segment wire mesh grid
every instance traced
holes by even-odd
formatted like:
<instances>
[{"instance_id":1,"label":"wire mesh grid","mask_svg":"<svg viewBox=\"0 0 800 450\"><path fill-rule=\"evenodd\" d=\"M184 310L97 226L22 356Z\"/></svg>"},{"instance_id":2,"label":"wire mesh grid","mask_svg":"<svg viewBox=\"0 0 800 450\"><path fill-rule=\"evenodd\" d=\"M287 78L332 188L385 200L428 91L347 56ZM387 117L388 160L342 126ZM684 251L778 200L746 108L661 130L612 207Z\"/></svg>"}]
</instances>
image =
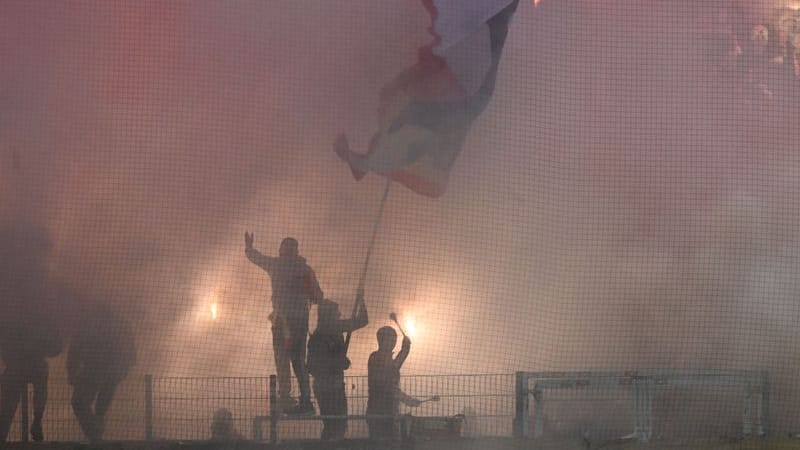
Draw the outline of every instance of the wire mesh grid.
<instances>
[{"instance_id":1,"label":"wire mesh grid","mask_svg":"<svg viewBox=\"0 0 800 450\"><path fill-rule=\"evenodd\" d=\"M234 429L244 437L252 436L253 417L267 415L269 410L269 379L265 377L162 378L157 376L153 381L153 432L155 438L191 440L201 440L210 438L212 418L215 412L224 408L232 413Z\"/></svg>"},{"instance_id":2,"label":"wire mesh grid","mask_svg":"<svg viewBox=\"0 0 800 450\"><path fill-rule=\"evenodd\" d=\"M221 377L217 378L153 378L153 414L154 434L155 438L196 440L209 438L212 415L223 407L231 412L236 430L242 437L251 438L260 430L262 438L269 439L269 381L268 377L240 378ZM401 378L401 387L408 394L422 399L438 396L439 400L425 402L419 408L402 407L401 413L421 417L441 417L464 416L463 434L470 436L510 436L514 396L513 374L494 374L490 375L456 375L406 376ZM320 435L322 425L319 420L309 420L305 417L297 420L287 416L280 416L277 429L280 439L313 439ZM366 416L368 385L366 376L346 376L345 383L349 416ZM348 422L348 437L367 437L366 420L359 418ZM298 391L294 380L293 393Z\"/></svg>"},{"instance_id":3,"label":"wire mesh grid","mask_svg":"<svg viewBox=\"0 0 800 450\"><path fill-rule=\"evenodd\" d=\"M144 439L145 417L145 407L144 384L142 380L137 378L128 378L117 387L111 407L105 419L105 429L104 438L110 440L140 440ZM67 380L57 379L50 379L48 385L48 398L42 425L45 441L84 441L85 437L79 425L72 408L72 389ZM22 418L25 406L20 402L8 436L8 441L31 441L30 436L25 436L21 433L25 428ZM34 389L29 385L27 393L28 428L32 422Z\"/></svg>"},{"instance_id":4,"label":"wire mesh grid","mask_svg":"<svg viewBox=\"0 0 800 450\"><path fill-rule=\"evenodd\" d=\"M253 368L253 352L268 353L266 310L269 280L243 257L242 231L255 232L257 250L276 252L282 237L292 235L329 296L350 295L363 262L385 173L432 174L447 192L432 201L394 183L366 280L370 317L384 317L392 310L416 318L421 335L408 368L425 373L649 367L757 368L771 372L774 401L765 413L776 436L798 433L800 316L800 229L797 225L800 126L800 4L799 0L660 2L568 0L521 1L512 19L505 13L449 41L430 38L472 14L457 1L355 2L344 8L329 2L242 2L227 8L214 1L88 2L0 2L0 223L1 283L29 280L42 287L45 273L77 294L8 307L14 297L34 299L30 292L0 296L0 319L12 324L32 310L46 312L69 330L95 295L134 318L136 340L153 344L135 369L173 375L265 374L269 363ZM253 434L252 416L269 414L267 381L194 380L156 379L153 396L146 397L141 379L128 379L119 389L108 420L108 439L204 439L215 411L228 408L241 435ZM653 432L671 434L738 434L748 405L738 387L654 387ZM413 395L439 394L442 400L402 412L423 416L465 414L468 434L508 435L512 401L474 380L455 376L449 380L403 378L403 388ZM552 428L570 431L595 422L611 436L632 425L630 391L603 388L552 393ZM43 428L47 440L83 439L70 405L71 388L54 378ZM33 228L54 245L29 268L16 269L32 247L5 227ZM318 436L319 422L281 420L277 431L286 438ZM364 413L367 383L356 378L347 380L350 414ZM456 52L440 64L424 64L437 42ZM380 158L361 160L371 147L399 151ZM9 439L27 438L18 412ZM464 92L481 92L480 101L450 101ZM396 145L371 145L387 135L398 131ZM349 435L365 435L364 421L353 420ZM379 162L408 162L408 155L421 165L384 167ZM348 136L349 146L331 148L340 132ZM501 7L516 1L463 1ZM407 75L437 67L447 71ZM433 3L448 7L432 16Z\"/></svg>"},{"instance_id":5,"label":"wire mesh grid","mask_svg":"<svg viewBox=\"0 0 800 450\"><path fill-rule=\"evenodd\" d=\"M624 373L604 372L585 372L541 374L531 374L523 386L531 403L527 424L536 437L564 438L577 436L594 439L612 439L631 437L647 440L654 439L717 439L721 437L736 438L746 435L762 435L767 428L768 382L765 374L753 371L718 371L669 370ZM709 424L708 417L714 417L714 422Z\"/></svg>"}]
</instances>

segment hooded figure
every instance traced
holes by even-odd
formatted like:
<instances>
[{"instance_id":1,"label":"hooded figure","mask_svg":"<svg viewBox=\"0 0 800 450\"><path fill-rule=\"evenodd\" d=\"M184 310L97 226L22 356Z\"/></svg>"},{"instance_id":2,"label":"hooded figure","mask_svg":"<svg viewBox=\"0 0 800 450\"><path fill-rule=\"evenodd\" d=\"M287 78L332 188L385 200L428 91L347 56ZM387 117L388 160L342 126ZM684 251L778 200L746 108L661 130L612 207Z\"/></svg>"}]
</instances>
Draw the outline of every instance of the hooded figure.
<instances>
[{"instance_id":1,"label":"hooded figure","mask_svg":"<svg viewBox=\"0 0 800 450\"><path fill-rule=\"evenodd\" d=\"M278 380L279 396L279 409L283 412L293 414L314 414L314 409L311 403L309 377L306 365L306 343L309 327L309 302L317 302L324 297L313 270L298 253L298 242L292 238L285 238L280 245L278 257L265 256L253 248L253 234L245 232L245 254L248 259L268 273L271 279L273 312L270 317L272 321L273 349ZM300 401L298 405L292 405L291 397L290 362L294 370L300 390Z\"/></svg>"},{"instance_id":2,"label":"hooded figure","mask_svg":"<svg viewBox=\"0 0 800 450\"><path fill-rule=\"evenodd\" d=\"M365 327L369 323L363 296L363 291L359 290L356 300L356 316L351 319L342 319L338 304L329 300L323 300L318 303L318 324L308 343L308 368L314 379L314 391L322 416L347 416L347 402L345 394L344 372L351 364L346 355L347 350L343 334ZM327 418L323 420L322 440L338 440L344 438L347 428L347 419L335 419Z\"/></svg>"}]
</instances>

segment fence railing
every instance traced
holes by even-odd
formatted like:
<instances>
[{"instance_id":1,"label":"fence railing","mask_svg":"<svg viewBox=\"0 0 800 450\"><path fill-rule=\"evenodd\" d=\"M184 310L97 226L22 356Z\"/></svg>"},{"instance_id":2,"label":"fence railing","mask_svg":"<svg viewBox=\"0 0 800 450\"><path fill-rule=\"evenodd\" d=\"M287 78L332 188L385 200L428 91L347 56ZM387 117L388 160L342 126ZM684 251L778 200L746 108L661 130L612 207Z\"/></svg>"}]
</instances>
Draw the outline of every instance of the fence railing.
<instances>
[{"instance_id":1,"label":"fence railing","mask_svg":"<svg viewBox=\"0 0 800 450\"><path fill-rule=\"evenodd\" d=\"M321 417L289 417L272 413L271 401L275 401L275 392L271 394L269 377L253 378L156 378L152 379L153 431L151 437L158 439L207 439L210 435L210 419L216 410L223 408L231 411L236 432L244 437L274 441L281 439L309 439L318 437L321 432ZM514 395L513 374L496 375L459 375L405 376L401 378L401 387L407 394L417 397L438 396L439 402L427 402L417 408L401 407L401 415L410 414L416 417L448 417L463 415L462 436L511 436L511 427L514 411ZM367 436L366 415L368 388L366 376L346 376L345 380L348 408L348 437L355 438Z\"/></svg>"},{"instance_id":2,"label":"fence railing","mask_svg":"<svg viewBox=\"0 0 800 450\"><path fill-rule=\"evenodd\" d=\"M410 395L422 398L438 396L439 402L427 402L417 408L401 407L401 420L408 424L408 414L438 424L445 418L460 418L459 435L469 437L510 436L534 438L567 429L581 421L604 433L628 434L641 440L648 440L656 434L679 436L701 422L694 417L719 417L712 425L732 428L721 431L745 435L764 435L768 431L769 381L766 373L753 371L667 370L627 372L519 372L511 374L407 376L401 377L401 388ZM157 377L148 375L143 378L129 379L119 387L106 422L106 440L206 440L211 438L212 417L219 409L230 411L231 424L241 439L269 440L312 439L321 436L321 416L301 418L273 414L276 397L275 377ZM62 380L51 380L47 410L43 424L45 440L82 441L83 436L71 408L71 388ZM346 376L345 383L348 406L348 438L367 437L366 413L368 386L366 376ZM26 406L19 408L8 439L28 441L25 418L31 413L32 393L29 389ZM697 431L709 435L708 421L702 421L705 428Z\"/></svg>"},{"instance_id":3,"label":"fence railing","mask_svg":"<svg viewBox=\"0 0 800 450\"><path fill-rule=\"evenodd\" d=\"M271 415L270 377L161 377L148 375L143 378L130 378L120 385L106 421L105 438L109 440L205 440L211 437L212 416L223 407L231 413L233 427L243 439L285 440L290 439L313 439L320 436L322 426L321 417L299 418ZM416 417L440 418L463 415L461 434L465 436L510 436L514 409L514 374L490 374L486 375L422 375L401 377L401 388L410 395L417 397L439 396L439 402L427 402L417 408L401 407L401 415L410 414ZM50 379L49 398L43 424L45 440L70 441L85 440L71 408L72 390L64 380ZM367 376L346 376L345 380L348 408L348 438L366 437L368 432L365 418L368 394ZM12 441L28 441L29 437L25 430L25 416L20 407L8 438ZM28 405L32 405L32 393L28 393ZM298 393L296 384L292 391Z\"/></svg>"},{"instance_id":4,"label":"fence railing","mask_svg":"<svg viewBox=\"0 0 800 450\"><path fill-rule=\"evenodd\" d=\"M144 439L145 399L145 384L141 378L129 378L117 388L111 408L106 417L106 431L105 436L112 440L140 440ZM84 437L71 406L72 389L65 379L51 378L48 384L48 399L43 424L42 422L45 441L83 441ZM7 438L10 441L29 441L30 437L25 427L32 422L33 406L33 391L30 385L27 392L19 406Z\"/></svg>"},{"instance_id":5,"label":"fence railing","mask_svg":"<svg viewBox=\"0 0 800 450\"><path fill-rule=\"evenodd\" d=\"M549 420L551 428L564 428L566 422L572 422L572 426L586 426L590 422L595 429L632 437L642 441L649 441L657 430L669 430L668 435L686 435L692 433L690 423L703 423L701 433L708 435L709 422L705 418L711 413L718 414L718 425L736 425L730 429L716 431L742 436L766 434L768 422L769 384L767 372L738 370L644 370L623 372L517 372L514 435L518 437L542 437L547 430L545 422ZM671 403L677 406L672 412L664 407ZM582 418L580 412L589 412L590 417ZM723 421L722 414L730 416Z\"/></svg>"}]
</instances>

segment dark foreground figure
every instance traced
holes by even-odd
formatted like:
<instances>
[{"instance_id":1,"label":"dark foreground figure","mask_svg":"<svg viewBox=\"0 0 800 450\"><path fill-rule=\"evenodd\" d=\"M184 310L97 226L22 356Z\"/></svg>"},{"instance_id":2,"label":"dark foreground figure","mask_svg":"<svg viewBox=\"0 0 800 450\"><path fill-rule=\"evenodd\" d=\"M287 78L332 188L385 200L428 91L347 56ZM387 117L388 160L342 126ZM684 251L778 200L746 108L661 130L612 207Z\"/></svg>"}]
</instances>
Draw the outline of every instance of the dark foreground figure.
<instances>
[{"instance_id":1,"label":"dark foreground figure","mask_svg":"<svg viewBox=\"0 0 800 450\"><path fill-rule=\"evenodd\" d=\"M35 224L22 222L0 222L0 355L6 368L0 377L0 447L5 442L21 399L27 400L27 386L32 383L34 391L33 422L29 431L34 441L44 440L42 425L48 394L48 367L47 358L54 357L61 353L63 344L53 317L45 312L50 311L49 302L57 296L53 289L53 282L48 269L52 252L52 243L46 230Z\"/></svg>"},{"instance_id":2,"label":"dark foreground figure","mask_svg":"<svg viewBox=\"0 0 800 450\"><path fill-rule=\"evenodd\" d=\"M369 323L362 290L358 291L356 302L356 316L351 319L341 319L338 304L329 300L320 301L318 305L318 325L308 342L308 368L314 380L313 385L321 416L346 416L348 412L345 392L344 371L349 368L350 362L346 355L347 350L343 334L363 328ZM339 440L344 438L347 428L347 419L323 419L322 440Z\"/></svg>"},{"instance_id":3,"label":"dark foreground figure","mask_svg":"<svg viewBox=\"0 0 800 450\"><path fill-rule=\"evenodd\" d=\"M110 408L117 387L136 363L136 349L133 333L128 321L107 306L97 306L80 326L73 338L69 351L67 361L68 380L73 387L72 406L79 423L86 437L91 441L101 440L105 429L105 417Z\"/></svg>"},{"instance_id":4,"label":"dark foreground figure","mask_svg":"<svg viewBox=\"0 0 800 450\"><path fill-rule=\"evenodd\" d=\"M42 425L48 394L48 358L57 356L61 353L63 345L61 338L52 326L48 326L40 321L33 322L26 320L21 322L0 324L0 354L6 367L0 379L0 445L6 441L10 427L21 399L27 400L27 384L33 384L33 420L30 430L33 441L40 442L44 439Z\"/></svg>"}]
</instances>

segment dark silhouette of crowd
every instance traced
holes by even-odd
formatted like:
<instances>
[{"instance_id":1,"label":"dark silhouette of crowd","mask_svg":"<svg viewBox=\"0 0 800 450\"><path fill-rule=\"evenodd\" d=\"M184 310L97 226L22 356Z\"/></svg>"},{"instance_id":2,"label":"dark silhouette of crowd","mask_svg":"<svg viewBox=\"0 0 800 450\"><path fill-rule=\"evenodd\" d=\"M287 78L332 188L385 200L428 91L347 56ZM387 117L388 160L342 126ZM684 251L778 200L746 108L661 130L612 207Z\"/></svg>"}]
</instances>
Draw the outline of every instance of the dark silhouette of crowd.
<instances>
[{"instance_id":1,"label":"dark silhouette of crowd","mask_svg":"<svg viewBox=\"0 0 800 450\"><path fill-rule=\"evenodd\" d=\"M49 359L59 356L64 350L63 328L52 306L67 292L60 288L49 272L52 243L46 230L30 223L5 223L0 228L0 352L4 368L0 381L0 445L5 442L21 401L27 401L28 384L33 386L33 420L30 426L30 435L33 441L44 441L43 420L48 399ZM126 319L102 302L95 302L86 308L83 319L70 335L70 343L67 357L68 381L73 388L72 403L73 409L86 437L92 442L102 438L106 415L111 405L117 385L125 378L137 359L133 331Z\"/></svg>"},{"instance_id":2,"label":"dark silhouette of crowd","mask_svg":"<svg viewBox=\"0 0 800 450\"><path fill-rule=\"evenodd\" d=\"M344 438L347 430L347 403L343 372L350 367L351 361L347 358L348 340L343 336L364 327L369 323L363 288L358 287L353 317L343 319L338 304L324 297L313 271L299 254L298 241L292 238L285 238L280 245L278 258L266 256L254 249L254 234L245 233L245 253L248 259L266 271L272 282L272 321L273 343L278 376L279 398L279 412L290 415L306 415L315 413L306 382L309 372L314 378L313 386L323 423L321 438L325 440L339 440ZM399 387L400 369L410 352L411 340L405 336L398 356L392 356L397 342L397 334L392 327L386 326L378 330L378 350L371 355L368 362L369 395L367 413L376 417L368 420L370 438L389 439L396 437L400 402L410 406L418 406L420 401L402 392ZM299 404L291 400L291 385L288 373L288 361L292 362L300 389ZM310 304L317 304L317 328L306 342Z\"/></svg>"},{"instance_id":3,"label":"dark silhouette of crowd","mask_svg":"<svg viewBox=\"0 0 800 450\"><path fill-rule=\"evenodd\" d=\"M0 353L4 368L0 382L0 443L5 442L21 401L27 401L28 384L33 386L33 420L29 432L34 441L44 441L43 421L48 397L49 359L62 355L67 340L66 365L68 383L72 388L71 406L85 437L92 443L103 439L108 414L118 387L137 362L135 334L130 323L119 311L102 301L83 301L79 321L71 325L65 339L58 319L54 314L52 301L67 292L58 288L49 273L52 245L45 230L29 224L17 224L0 229L0 295L3 309L0 315ZM277 258L264 255L253 248L253 234L245 233L245 253L248 259L268 273L272 283L272 337L279 387L279 413L289 415L313 415L315 411L311 398L312 385L323 423L322 440L340 440L346 436L348 415L344 373L351 365L347 354L350 334L366 326L369 322L363 288L358 289L352 318L342 318L338 304L324 297L314 272L299 253L299 244L293 237L282 240ZM411 341L404 337L400 354L393 356L398 334L390 326L378 330L378 349L369 358L369 401L367 413L378 418L368 421L371 438L391 438L395 436L399 401L414 406L420 403L399 389L400 368L409 354ZM211 429L214 440L241 439L233 426L234 418L229 410L222 408L215 413ZM297 402L291 395L290 365L294 370L300 390ZM312 304L317 306L317 327L309 337L309 312Z\"/></svg>"},{"instance_id":4,"label":"dark silhouette of crowd","mask_svg":"<svg viewBox=\"0 0 800 450\"><path fill-rule=\"evenodd\" d=\"M705 58L711 65L710 74L713 82L725 84L730 82L745 95L746 102L771 102L779 106L785 106L800 98L800 11L788 7L773 9L768 16L759 21L748 18L737 3L718 3L709 11L705 11L700 27L701 33L698 47Z\"/></svg>"}]
</instances>

